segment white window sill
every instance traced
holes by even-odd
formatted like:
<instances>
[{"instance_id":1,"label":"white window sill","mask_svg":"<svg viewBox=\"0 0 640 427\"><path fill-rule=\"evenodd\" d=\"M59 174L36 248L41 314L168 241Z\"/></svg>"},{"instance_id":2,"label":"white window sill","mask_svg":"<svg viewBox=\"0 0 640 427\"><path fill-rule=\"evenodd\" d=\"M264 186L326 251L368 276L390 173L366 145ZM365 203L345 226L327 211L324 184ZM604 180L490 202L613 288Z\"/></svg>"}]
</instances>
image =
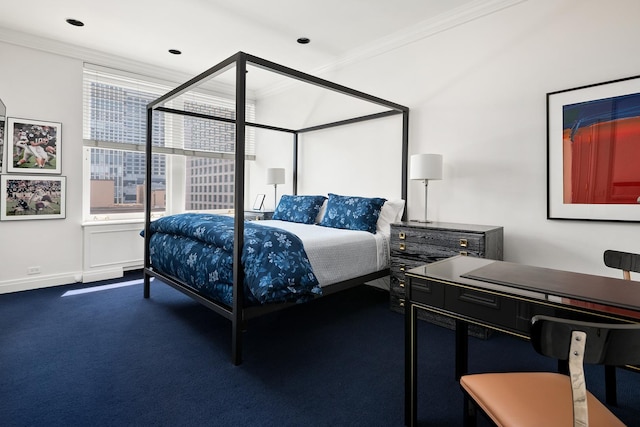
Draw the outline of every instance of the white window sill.
<instances>
[{"instance_id":1,"label":"white window sill","mask_svg":"<svg viewBox=\"0 0 640 427\"><path fill-rule=\"evenodd\" d=\"M107 226L110 225L133 224L144 224L145 220L142 218L138 219L108 219L100 220L86 221L81 224L82 227Z\"/></svg>"}]
</instances>

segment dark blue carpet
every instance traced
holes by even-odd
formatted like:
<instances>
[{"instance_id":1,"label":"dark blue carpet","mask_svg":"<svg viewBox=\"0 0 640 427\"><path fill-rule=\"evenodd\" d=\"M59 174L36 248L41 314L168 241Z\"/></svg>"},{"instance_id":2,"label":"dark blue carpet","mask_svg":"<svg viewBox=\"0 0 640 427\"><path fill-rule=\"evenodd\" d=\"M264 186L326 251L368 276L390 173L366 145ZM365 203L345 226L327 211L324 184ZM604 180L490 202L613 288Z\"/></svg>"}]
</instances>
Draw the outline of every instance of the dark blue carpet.
<instances>
[{"instance_id":1,"label":"dark blue carpet","mask_svg":"<svg viewBox=\"0 0 640 427\"><path fill-rule=\"evenodd\" d=\"M163 283L155 282L149 300L142 299L142 284L65 297L62 293L87 286L76 285L0 295L0 426L333 426L402 426L404 422L404 317L388 310L388 293L373 288L360 287L253 320L245 334L244 364L234 367L230 360L231 324ZM454 334L450 331L421 321L419 418L424 426L459 426L462 401L460 389L453 377ZM488 340L470 339L470 370L554 370L555 362L536 355L528 342L498 334ZM619 407L613 409L629 426L640 425L640 375L619 369ZM600 398L604 397L602 369L588 369L588 387Z\"/></svg>"}]
</instances>

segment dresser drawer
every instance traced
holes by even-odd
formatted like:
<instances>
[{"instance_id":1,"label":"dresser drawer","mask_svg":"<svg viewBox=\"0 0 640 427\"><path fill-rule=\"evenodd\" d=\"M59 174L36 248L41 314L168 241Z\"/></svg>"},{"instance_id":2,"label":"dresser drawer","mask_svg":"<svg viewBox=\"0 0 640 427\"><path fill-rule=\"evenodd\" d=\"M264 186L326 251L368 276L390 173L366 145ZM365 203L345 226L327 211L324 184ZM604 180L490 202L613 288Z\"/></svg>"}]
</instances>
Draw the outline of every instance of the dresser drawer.
<instances>
[{"instance_id":1,"label":"dresser drawer","mask_svg":"<svg viewBox=\"0 0 640 427\"><path fill-rule=\"evenodd\" d=\"M457 255L469 255L479 257L484 257L484 235L447 231L449 232L432 233L427 237L430 237L431 250L436 256L449 257Z\"/></svg>"},{"instance_id":2,"label":"dresser drawer","mask_svg":"<svg viewBox=\"0 0 640 427\"><path fill-rule=\"evenodd\" d=\"M484 234L473 233L451 230L431 229L393 226L391 237L391 255L406 258L421 259L430 262L462 254L483 257L485 252L485 238Z\"/></svg>"},{"instance_id":3,"label":"dresser drawer","mask_svg":"<svg viewBox=\"0 0 640 427\"><path fill-rule=\"evenodd\" d=\"M390 292L390 308L394 311L399 313L404 314L405 310L405 296L404 291L401 293L395 290L391 289Z\"/></svg>"},{"instance_id":4,"label":"dresser drawer","mask_svg":"<svg viewBox=\"0 0 640 427\"><path fill-rule=\"evenodd\" d=\"M425 264L425 262L421 260L410 259L395 257L391 257L390 274L390 284L391 288L400 288L404 294L405 285L407 285L405 276L405 272L409 270L420 266Z\"/></svg>"},{"instance_id":5,"label":"dresser drawer","mask_svg":"<svg viewBox=\"0 0 640 427\"><path fill-rule=\"evenodd\" d=\"M391 258L390 269L390 274L400 277L404 278L405 272L411 269L421 266L425 264L423 261L409 258L403 258L395 256Z\"/></svg>"}]
</instances>

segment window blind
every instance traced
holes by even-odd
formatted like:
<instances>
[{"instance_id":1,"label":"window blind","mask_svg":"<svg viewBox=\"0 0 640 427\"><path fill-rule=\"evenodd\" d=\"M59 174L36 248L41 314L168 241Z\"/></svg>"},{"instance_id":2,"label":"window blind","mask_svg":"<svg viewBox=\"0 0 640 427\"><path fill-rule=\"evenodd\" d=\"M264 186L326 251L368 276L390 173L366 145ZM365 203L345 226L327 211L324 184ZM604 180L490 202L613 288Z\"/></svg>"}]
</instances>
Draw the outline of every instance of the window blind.
<instances>
[{"instance_id":1,"label":"window blind","mask_svg":"<svg viewBox=\"0 0 640 427\"><path fill-rule=\"evenodd\" d=\"M139 76L85 64L83 76L83 138L85 146L130 151L145 151L146 139L146 105L174 88L170 84ZM154 111L152 142L155 148L154 152L160 154L179 154L199 157L232 158L235 151L235 124L226 122ZM190 91L171 101L170 108L230 119L235 119L235 100L206 92ZM249 158L255 158L255 130L247 127L245 142L245 155ZM255 103L249 100L246 103L246 120L250 122L255 121Z\"/></svg>"}]
</instances>

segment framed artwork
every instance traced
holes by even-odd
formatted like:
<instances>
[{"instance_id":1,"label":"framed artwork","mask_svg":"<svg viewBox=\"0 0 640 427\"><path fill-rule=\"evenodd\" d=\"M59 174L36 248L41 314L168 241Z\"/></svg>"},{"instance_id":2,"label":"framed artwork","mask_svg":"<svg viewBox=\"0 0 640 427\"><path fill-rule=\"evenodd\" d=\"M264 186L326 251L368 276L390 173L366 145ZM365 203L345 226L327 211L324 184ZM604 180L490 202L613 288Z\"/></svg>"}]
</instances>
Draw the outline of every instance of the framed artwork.
<instances>
[{"instance_id":1,"label":"framed artwork","mask_svg":"<svg viewBox=\"0 0 640 427\"><path fill-rule=\"evenodd\" d=\"M0 220L4 221L19 220L48 219L65 219L66 189L66 177L60 176L16 175L5 175L0 176Z\"/></svg>"},{"instance_id":2,"label":"framed artwork","mask_svg":"<svg viewBox=\"0 0 640 427\"><path fill-rule=\"evenodd\" d=\"M252 209L258 211L262 209L264 202L265 198L265 194L258 194L254 202L253 207Z\"/></svg>"},{"instance_id":3,"label":"framed artwork","mask_svg":"<svg viewBox=\"0 0 640 427\"><path fill-rule=\"evenodd\" d=\"M547 94L547 219L563 219L640 222L640 75L618 80L560 91Z\"/></svg>"},{"instance_id":4,"label":"framed artwork","mask_svg":"<svg viewBox=\"0 0 640 427\"><path fill-rule=\"evenodd\" d=\"M0 114L0 173L2 173L3 169L3 160L5 148L5 124L6 120L4 116Z\"/></svg>"},{"instance_id":5,"label":"framed artwork","mask_svg":"<svg viewBox=\"0 0 640 427\"><path fill-rule=\"evenodd\" d=\"M40 121L28 119L13 118L9 117L6 124L7 142L7 172L16 173L61 174L60 160L61 156L61 123Z\"/></svg>"}]
</instances>

